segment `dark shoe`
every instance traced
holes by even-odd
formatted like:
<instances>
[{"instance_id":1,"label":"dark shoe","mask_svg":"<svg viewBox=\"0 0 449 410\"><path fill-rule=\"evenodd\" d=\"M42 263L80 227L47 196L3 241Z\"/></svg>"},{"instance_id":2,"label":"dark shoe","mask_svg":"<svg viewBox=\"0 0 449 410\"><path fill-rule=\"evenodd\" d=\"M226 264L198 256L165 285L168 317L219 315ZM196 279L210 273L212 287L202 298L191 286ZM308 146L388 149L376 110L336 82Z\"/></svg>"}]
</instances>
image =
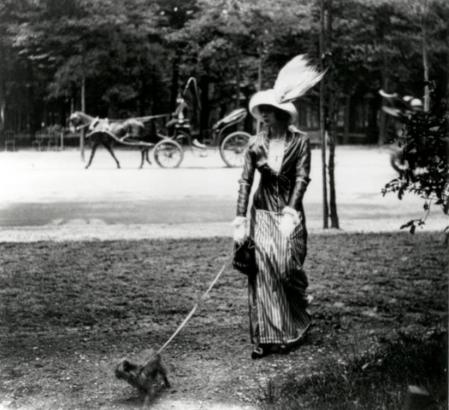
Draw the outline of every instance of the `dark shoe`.
<instances>
[{"instance_id":1,"label":"dark shoe","mask_svg":"<svg viewBox=\"0 0 449 410\"><path fill-rule=\"evenodd\" d=\"M251 358L254 360L262 358L266 356L270 353L270 351L269 347L265 347L260 345L257 345L253 350L251 354Z\"/></svg>"},{"instance_id":2,"label":"dark shoe","mask_svg":"<svg viewBox=\"0 0 449 410\"><path fill-rule=\"evenodd\" d=\"M279 348L278 353L281 354L286 355L290 353L290 346L284 344L280 344L278 350Z\"/></svg>"},{"instance_id":3,"label":"dark shoe","mask_svg":"<svg viewBox=\"0 0 449 410\"><path fill-rule=\"evenodd\" d=\"M273 345L271 349L271 352L277 354L283 354L285 355L290 353L291 347L291 346L284 344L276 344L278 345Z\"/></svg>"}]
</instances>

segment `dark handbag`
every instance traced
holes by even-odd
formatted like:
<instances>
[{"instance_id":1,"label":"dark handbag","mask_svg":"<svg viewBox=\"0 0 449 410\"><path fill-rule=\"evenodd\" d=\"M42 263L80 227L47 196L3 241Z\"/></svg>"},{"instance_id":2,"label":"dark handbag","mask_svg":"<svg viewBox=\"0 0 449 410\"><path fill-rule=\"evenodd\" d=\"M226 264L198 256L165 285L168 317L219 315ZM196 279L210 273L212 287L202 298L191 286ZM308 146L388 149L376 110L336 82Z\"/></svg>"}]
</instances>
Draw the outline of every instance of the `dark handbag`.
<instances>
[{"instance_id":1,"label":"dark handbag","mask_svg":"<svg viewBox=\"0 0 449 410\"><path fill-rule=\"evenodd\" d=\"M234 243L234 255L232 264L235 269L248 276L256 274L257 270L256 260L255 253L255 245L253 240L249 236L242 244Z\"/></svg>"}]
</instances>

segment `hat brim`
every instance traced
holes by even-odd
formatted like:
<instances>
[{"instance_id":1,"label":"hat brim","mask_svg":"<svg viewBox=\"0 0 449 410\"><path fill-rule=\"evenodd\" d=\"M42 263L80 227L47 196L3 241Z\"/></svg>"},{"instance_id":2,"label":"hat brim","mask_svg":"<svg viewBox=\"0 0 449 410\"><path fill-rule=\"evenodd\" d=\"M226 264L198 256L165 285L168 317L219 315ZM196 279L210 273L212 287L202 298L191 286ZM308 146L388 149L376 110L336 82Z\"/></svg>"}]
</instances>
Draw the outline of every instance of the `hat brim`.
<instances>
[{"instance_id":1,"label":"hat brim","mask_svg":"<svg viewBox=\"0 0 449 410\"><path fill-rule=\"evenodd\" d=\"M263 120L259 108L262 105L269 105L289 114L290 118L290 123L296 123L298 118L298 114L294 104L290 102L286 103L279 103L277 99L276 95L273 89L268 90L260 91L253 95L249 103L249 110L253 117L259 120Z\"/></svg>"}]
</instances>

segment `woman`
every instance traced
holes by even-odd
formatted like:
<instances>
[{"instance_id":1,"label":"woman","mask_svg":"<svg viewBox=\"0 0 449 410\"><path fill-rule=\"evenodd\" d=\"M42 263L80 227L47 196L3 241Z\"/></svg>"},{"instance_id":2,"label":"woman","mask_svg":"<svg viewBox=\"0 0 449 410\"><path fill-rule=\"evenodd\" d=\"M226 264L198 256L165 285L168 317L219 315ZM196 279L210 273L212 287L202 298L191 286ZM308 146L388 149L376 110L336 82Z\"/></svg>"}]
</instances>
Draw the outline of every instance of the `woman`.
<instances>
[{"instance_id":1,"label":"woman","mask_svg":"<svg viewBox=\"0 0 449 410\"><path fill-rule=\"evenodd\" d=\"M297 112L292 102L280 102L274 89L258 92L251 100L249 106L251 114L257 119L261 120L264 126L262 130L251 142L246 153L243 171L241 176L237 207L237 216L234 222L234 238L238 244L245 240L248 230L255 243L257 272L249 276L249 309L251 341L255 346L251 356L255 359L274 352L285 353L296 343L300 342L310 325L311 319L307 309L306 289L308 285L307 277L302 268L306 254L307 234L302 199L309 181L310 163L310 144L308 136L292 125L297 120ZM253 197L249 221L246 217L250 194L256 169L260 172L260 183Z\"/></svg>"}]
</instances>

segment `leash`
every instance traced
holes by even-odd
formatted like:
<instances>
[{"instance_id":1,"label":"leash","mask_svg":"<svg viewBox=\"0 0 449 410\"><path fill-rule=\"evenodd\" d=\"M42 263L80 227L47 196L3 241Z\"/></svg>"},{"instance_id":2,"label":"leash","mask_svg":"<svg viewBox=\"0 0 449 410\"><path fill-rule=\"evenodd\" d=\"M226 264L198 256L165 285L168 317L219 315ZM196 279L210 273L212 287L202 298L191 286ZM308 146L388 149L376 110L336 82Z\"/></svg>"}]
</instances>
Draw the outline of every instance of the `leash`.
<instances>
[{"instance_id":1,"label":"leash","mask_svg":"<svg viewBox=\"0 0 449 410\"><path fill-rule=\"evenodd\" d=\"M223 265L218 273L210 284L206 291L199 297L196 303L186 317L171 336L157 352L156 354L160 354L169 344L179 333L185 326L196 311L200 304L204 301L207 296L219 279L228 265L230 264L231 258L228 257L228 259Z\"/></svg>"}]
</instances>

